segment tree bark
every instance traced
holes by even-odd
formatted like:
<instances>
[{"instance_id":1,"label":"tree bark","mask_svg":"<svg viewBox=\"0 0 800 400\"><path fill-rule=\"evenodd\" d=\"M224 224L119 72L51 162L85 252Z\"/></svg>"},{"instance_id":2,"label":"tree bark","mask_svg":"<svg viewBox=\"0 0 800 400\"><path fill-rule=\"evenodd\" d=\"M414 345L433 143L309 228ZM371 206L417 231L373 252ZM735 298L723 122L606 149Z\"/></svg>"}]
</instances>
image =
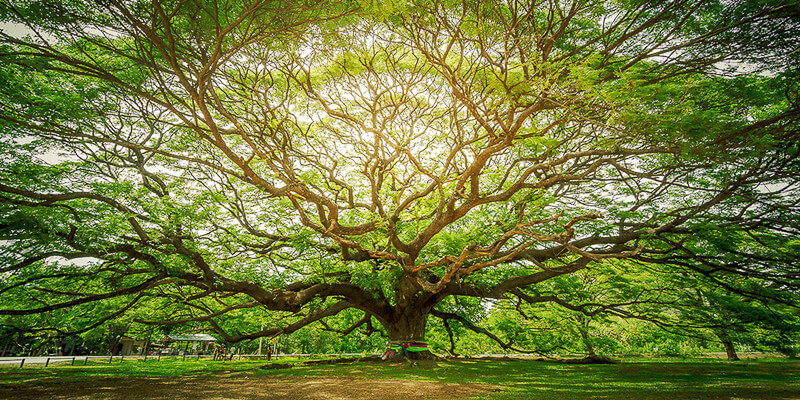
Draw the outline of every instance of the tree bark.
<instances>
[{"instance_id":1,"label":"tree bark","mask_svg":"<svg viewBox=\"0 0 800 400\"><path fill-rule=\"evenodd\" d=\"M729 361L739 361L740 359L737 354L733 343L731 340L723 340L722 343L725 349L727 357Z\"/></svg>"},{"instance_id":2,"label":"tree bark","mask_svg":"<svg viewBox=\"0 0 800 400\"><path fill-rule=\"evenodd\" d=\"M719 328L714 331L716 335L720 340L720 341L724 347L727 357L728 361L739 361L740 359L737 354L735 348L734 344L730 338L727 331L723 328Z\"/></svg>"},{"instance_id":3,"label":"tree bark","mask_svg":"<svg viewBox=\"0 0 800 400\"><path fill-rule=\"evenodd\" d=\"M386 327L390 340L399 341L425 341L425 331L429 312L411 307L396 311L393 320Z\"/></svg>"},{"instance_id":4,"label":"tree bark","mask_svg":"<svg viewBox=\"0 0 800 400\"><path fill-rule=\"evenodd\" d=\"M592 344L592 341L585 326L579 326L578 329L580 335L583 343L586 349L588 357L592 357L596 356L595 350Z\"/></svg>"},{"instance_id":5,"label":"tree bark","mask_svg":"<svg viewBox=\"0 0 800 400\"><path fill-rule=\"evenodd\" d=\"M382 322L388 334L390 341L403 343L408 342L425 342L425 332L430 311L430 307L417 307L413 305L409 305L405 307L395 307L392 313L392 319ZM407 357L414 360L419 359L430 359L436 357L429 351L420 351L416 352L407 352Z\"/></svg>"}]
</instances>

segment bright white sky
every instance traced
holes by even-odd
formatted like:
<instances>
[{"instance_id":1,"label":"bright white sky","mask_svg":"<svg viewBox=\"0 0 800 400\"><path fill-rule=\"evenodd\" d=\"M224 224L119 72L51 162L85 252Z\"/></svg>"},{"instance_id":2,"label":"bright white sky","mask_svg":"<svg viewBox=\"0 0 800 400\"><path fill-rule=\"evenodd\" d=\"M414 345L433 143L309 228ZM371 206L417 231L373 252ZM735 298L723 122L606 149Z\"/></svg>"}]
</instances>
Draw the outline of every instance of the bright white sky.
<instances>
[{"instance_id":1,"label":"bright white sky","mask_svg":"<svg viewBox=\"0 0 800 400\"><path fill-rule=\"evenodd\" d=\"M7 35L17 38L22 38L29 34L33 33L28 27L22 24L6 22L2 22L0 25L0 30Z\"/></svg>"}]
</instances>

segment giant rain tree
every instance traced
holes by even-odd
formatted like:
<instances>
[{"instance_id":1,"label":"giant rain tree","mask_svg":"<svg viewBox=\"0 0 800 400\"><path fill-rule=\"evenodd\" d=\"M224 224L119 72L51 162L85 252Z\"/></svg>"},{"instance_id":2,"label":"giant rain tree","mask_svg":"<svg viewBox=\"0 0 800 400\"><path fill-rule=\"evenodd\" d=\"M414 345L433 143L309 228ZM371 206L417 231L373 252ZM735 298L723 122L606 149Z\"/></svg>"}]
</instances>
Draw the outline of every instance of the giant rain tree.
<instances>
[{"instance_id":1,"label":"giant rain tree","mask_svg":"<svg viewBox=\"0 0 800 400\"><path fill-rule=\"evenodd\" d=\"M378 322L393 341L423 341L429 316L465 322L447 306L454 298L501 299L555 303L594 314L599 309L636 317L623 300L606 306L569 304L557 292L540 292L537 284L621 257L668 274L692 274L755 300L766 296L790 303L797 290L798 175L797 90L798 7L778 1L407 1L378 6L344 2L110 1L67 1L21 2L2 0L2 71L2 254L2 314L19 322L41 313L81 313L84 329L144 306L156 311L142 322L164 324L201 321L230 341L285 334L352 308L364 315L355 324ZM252 308L286 313L283 322L252 332L239 332L226 325L225 314ZM85 312L96 301L110 304L105 313ZM631 301L643 302L650 293L630 291ZM741 245L719 248L727 234Z\"/></svg>"}]
</instances>

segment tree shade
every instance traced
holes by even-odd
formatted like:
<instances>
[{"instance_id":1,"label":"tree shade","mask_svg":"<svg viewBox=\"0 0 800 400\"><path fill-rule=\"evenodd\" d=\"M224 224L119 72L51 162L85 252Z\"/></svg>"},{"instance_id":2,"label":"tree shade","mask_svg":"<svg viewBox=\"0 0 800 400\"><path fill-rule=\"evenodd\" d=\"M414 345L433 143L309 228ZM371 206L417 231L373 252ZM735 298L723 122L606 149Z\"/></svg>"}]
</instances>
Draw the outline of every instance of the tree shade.
<instances>
[{"instance_id":1,"label":"tree shade","mask_svg":"<svg viewBox=\"0 0 800 400\"><path fill-rule=\"evenodd\" d=\"M51 0L36 3L3 1L0 16L8 27L0 36L2 157L0 211L2 317L15 328L80 333L128 312L147 324L170 325L198 321L230 341L285 334L352 309L361 314L344 333L376 320L394 342L423 341L429 316L499 338L469 320L485 301L548 303L585 314L663 320L669 308L710 303L717 289L753 305L796 305L799 284L798 87L799 8L790 2L770 1L508 1L308 2L128 1L78 2ZM274 325L243 333L225 316L266 309L282 316ZM583 284L603 294L581 289L572 280L587 276Z\"/></svg>"}]
</instances>

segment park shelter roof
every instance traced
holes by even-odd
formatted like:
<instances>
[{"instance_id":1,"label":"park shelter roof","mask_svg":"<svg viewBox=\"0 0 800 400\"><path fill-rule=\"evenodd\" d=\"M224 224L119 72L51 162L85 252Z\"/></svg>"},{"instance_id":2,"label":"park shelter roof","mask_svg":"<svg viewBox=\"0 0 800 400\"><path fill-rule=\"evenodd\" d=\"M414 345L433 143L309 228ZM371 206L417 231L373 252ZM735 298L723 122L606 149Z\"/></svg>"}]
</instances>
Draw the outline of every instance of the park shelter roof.
<instances>
[{"instance_id":1,"label":"park shelter roof","mask_svg":"<svg viewBox=\"0 0 800 400\"><path fill-rule=\"evenodd\" d=\"M206 334L185 334L181 335L167 335L168 339L172 341L193 341L210 342L214 342L217 340L213 336Z\"/></svg>"}]
</instances>

